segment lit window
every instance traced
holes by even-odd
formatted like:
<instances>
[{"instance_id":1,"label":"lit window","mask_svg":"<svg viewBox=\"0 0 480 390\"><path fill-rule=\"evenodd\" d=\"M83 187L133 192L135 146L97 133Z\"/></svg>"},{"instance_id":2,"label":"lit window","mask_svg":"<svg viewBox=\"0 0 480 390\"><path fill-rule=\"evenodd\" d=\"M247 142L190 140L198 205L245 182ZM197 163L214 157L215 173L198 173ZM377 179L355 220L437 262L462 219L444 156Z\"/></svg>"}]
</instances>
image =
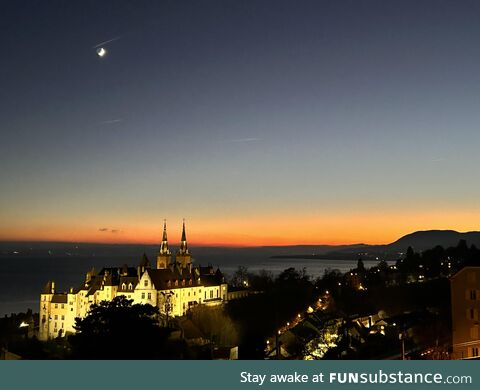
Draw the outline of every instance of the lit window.
<instances>
[{"instance_id":1,"label":"lit window","mask_svg":"<svg viewBox=\"0 0 480 390\"><path fill-rule=\"evenodd\" d=\"M126 288L126 284L124 283L122 283L122 290L125 290Z\"/></svg>"}]
</instances>

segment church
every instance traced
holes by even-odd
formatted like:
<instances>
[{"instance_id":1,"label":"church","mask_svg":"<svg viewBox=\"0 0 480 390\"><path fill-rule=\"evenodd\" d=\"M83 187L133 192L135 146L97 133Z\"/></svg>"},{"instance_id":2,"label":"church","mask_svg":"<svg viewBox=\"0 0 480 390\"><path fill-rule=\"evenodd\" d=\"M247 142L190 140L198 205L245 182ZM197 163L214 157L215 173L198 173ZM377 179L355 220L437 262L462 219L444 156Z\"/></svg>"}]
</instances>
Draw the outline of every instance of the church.
<instances>
[{"instance_id":1,"label":"church","mask_svg":"<svg viewBox=\"0 0 480 390\"><path fill-rule=\"evenodd\" d=\"M39 338L43 340L64 336L75 331L74 326L76 317L84 318L88 313L91 305L123 295L137 303L157 306L162 314L173 317L185 315L188 310L196 305L218 305L227 301L228 286L222 273L211 266L204 267L192 265L192 258L187 242L184 221L179 249L174 260L168 244L166 222L164 222L163 237L156 259L155 267L153 268L145 253L136 268L127 266L104 268L98 273L93 269L86 273L84 282L77 288L72 288L67 292L56 292L54 281L49 281L44 288L40 296L40 321Z\"/></svg>"}]
</instances>

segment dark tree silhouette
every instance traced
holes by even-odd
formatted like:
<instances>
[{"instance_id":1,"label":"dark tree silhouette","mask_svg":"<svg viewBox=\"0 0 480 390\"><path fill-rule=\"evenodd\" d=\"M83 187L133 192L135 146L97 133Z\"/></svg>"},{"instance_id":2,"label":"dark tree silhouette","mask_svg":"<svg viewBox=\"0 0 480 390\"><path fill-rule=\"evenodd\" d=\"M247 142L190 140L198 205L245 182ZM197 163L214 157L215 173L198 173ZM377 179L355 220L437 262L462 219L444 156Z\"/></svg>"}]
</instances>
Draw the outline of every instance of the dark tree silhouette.
<instances>
[{"instance_id":1,"label":"dark tree silhouette","mask_svg":"<svg viewBox=\"0 0 480 390\"><path fill-rule=\"evenodd\" d=\"M244 266L239 266L232 276L231 283L233 286L240 287L246 287L248 284L248 276L249 278L248 268Z\"/></svg>"},{"instance_id":2,"label":"dark tree silhouette","mask_svg":"<svg viewBox=\"0 0 480 390\"><path fill-rule=\"evenodd\" d=\"M72 357L79 359L150 359L167 357L166 348L166 341L170 331L164 328L159 327L158 319L159 309L150 305L132 304L133 300L120 296L110 301L104 301L97 305L93 305L88 315L84 319L76 318L75 328L77 333L69 337L72 350Z\"/></svg>"},{"instance_id":3,"label":"dark tree silhouette","mask_svg":"<svg viewBox=\"0 0 480 390\"><path fill-rule=\"evenodd\" d=\"M365 268L363 260L360 257L357 262L357 272L361 273L362 274L366 271Z\"/></svg>"}]
</instances>

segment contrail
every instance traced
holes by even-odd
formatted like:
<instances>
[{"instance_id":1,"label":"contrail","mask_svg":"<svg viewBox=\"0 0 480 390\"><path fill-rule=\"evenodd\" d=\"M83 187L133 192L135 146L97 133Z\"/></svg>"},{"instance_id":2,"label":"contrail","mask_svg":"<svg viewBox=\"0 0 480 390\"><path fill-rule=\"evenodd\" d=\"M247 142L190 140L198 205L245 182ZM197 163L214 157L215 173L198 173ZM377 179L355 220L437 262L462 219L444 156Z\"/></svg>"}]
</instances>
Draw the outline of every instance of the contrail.
<instances>
[{"instance_id":1,"label":"contrail","mask_svg":"<svg viewBox=\"0 0 480 390\"><path fill-rule=\"evenodd\" d=\"M224 141L224 142L229 143L235 143L252 142L261 141L261 139L259 138L244 138L240 139L233 139Z\"/></svg>"},{"instance_id":2,"label":"contrail","mask_svg":"<svg viewBox=\"0 0 480 390\"><path fill-rule=\"evenodd\" d=\"M117 40L121 38L123 36L118 36L116 37L111 39L100 43L93 46L91 47L94 48L99 48L97 47L103 46L107 44Z\"/></svg>"},{"instance_id":3,"label":"contrail","mask_svg":"<svg viewBox=\"0 0 480 390\"><path fill-rule=\"evenodd\" d=\"M121 118L117 118L119 119L115 119L105 120L98 123L102 124L110 124L122 122L124 120Z\"/></svg>"}]
</instances>

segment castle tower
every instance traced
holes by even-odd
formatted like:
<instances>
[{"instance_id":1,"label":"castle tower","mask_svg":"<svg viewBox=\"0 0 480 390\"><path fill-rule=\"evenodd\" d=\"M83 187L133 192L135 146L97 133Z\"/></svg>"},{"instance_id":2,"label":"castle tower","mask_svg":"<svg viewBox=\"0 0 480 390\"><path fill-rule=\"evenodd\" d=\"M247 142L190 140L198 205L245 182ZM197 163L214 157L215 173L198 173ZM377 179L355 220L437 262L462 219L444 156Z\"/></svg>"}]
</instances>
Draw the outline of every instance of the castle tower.
<instances>
[{"instance_id":1,"label":"castle tower","mask_svg":"<svg viewBox=\"0 0 480 390\"><path fill-rule=\"evenodd\" d=\"M142 276L146 269L151 268L151 264L145 252L141 258L141 259L137 268L137 273L139 280L141 276ZM128 266L124 265L121 270L121 276L128 276Z\"/></svg>"},{"instance_id":2,"label":"castle tower","mask_svg":"<svg viewBox=\"0 0 480 390\"><path fill-rule=\"evenodd\" d=\"M176 256L176 263L182 268L190 268L191 264L191 255L188 249L188 246L186 238L185 224L185 220L183 220L183 225L181 241L180 243L180 247Z\"/></svg>"},{"instance_id":3,"label":"castle tower","mask_svg":"<svg viewBox=\"0 0 480 390\"><path fill-rule=\"evenodd\" d=\"M159 251L157 257L157 269L164 269L170 266L171 262L171 253L169 249L168 244L166 225L166 220L164 220L164 227L162 240Z\"/></svg>"}]
</instances>

